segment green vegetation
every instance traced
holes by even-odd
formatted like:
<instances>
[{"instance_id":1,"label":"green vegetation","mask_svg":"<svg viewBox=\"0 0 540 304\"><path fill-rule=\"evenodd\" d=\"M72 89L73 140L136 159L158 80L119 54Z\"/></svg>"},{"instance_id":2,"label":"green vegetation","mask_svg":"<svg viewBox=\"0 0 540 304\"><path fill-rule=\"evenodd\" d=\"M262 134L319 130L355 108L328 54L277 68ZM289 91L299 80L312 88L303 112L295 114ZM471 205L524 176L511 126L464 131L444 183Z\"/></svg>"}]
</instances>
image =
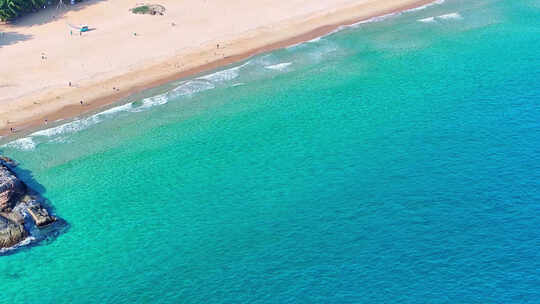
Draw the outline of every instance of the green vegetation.
<instances>
[{"instance_id":1,"label":"green vegetation","mask_svg":"<svg viewBox=\"0 0 540 304\"><path fill-rule=\"evenodd\" d=\"M46 4L47 0L0 0L0 20L5 21L12 20L26 13L30 12L35 11L41 8Z\"/></svg>"},{"instance_id":2,"label":"green vegetation","mask_svg":"<svg viewBox=\"0 0 540 304\"><path fill-rule=\"evenodd\" d=\"M143 5L132 9L132 12L135 14L148 14L150 11L150 7L147 5Z\"/></svg>"},{"instance_id":3,"label":"green vegetation","mask_svg":"<svg viewBox=\"0 0 540 304\"><path fill-rule=\"evenodd\" d=\"M131 8L132 13L137 14L142 14L159 15L163 15L165 11L166 10L164 6L157 4L146 4L138 6L132 9Z\"/></svg>"},{"instance_id":4,"label":"green vegetation","mask_svg":"<svg viewBox=\"0 0 540 304\"><path fill-rule=\"evenodd\" d=\"M36 11L42 8L48 4L48 0L0 0L0 21L9 21L28 13ZM58 3L58 0L52 2L54 3ZM64 0L64 2L68 2L68 0ZM80 0L75 1L79 2Z\"/></svg>"}]
</instances>

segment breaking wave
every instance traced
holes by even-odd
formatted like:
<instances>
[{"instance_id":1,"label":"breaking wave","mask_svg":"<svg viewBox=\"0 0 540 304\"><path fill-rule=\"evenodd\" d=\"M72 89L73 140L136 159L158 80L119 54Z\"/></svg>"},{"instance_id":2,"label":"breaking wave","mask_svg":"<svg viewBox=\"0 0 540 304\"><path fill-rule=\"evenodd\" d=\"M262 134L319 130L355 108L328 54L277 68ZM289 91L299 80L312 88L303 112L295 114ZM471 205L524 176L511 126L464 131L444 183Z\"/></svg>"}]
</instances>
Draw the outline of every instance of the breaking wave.
<instances>
[{"instance_id":1,"label":"breaking wave","mask_svg":"<svg viewBox=\"0 0 540 304\"><path fill-rule=\"evenodd\" d=\"M11 247L5 248L1 248L0 251L0 255L6 254L11 251L18 249L18 248L26 246L30 244L34 241L36 240L36 238L32 236L28 236L23 240L15 245Z\"/></svg>"},{"instance_id":2,"label":"breaking wave","mask_svg":"<svg viewBox=\"0 0 540 304\"><path fill-rule=\"evenodd\" d=\"M2 146L3 147L12 148L25 151L33 150L35 148L36 144L32 139L31 137L27 137L19 139L10 142Z\"/></svg>"},{"instance_id":3,"label":"breaking wave","mask_svg":"<svg viewBox=\"0 0 540 304\"><path fill-rule=\"evenodd\" d=\"M412 12L422 10L434 5L439 5L444 3L446 1L444 0L437 0L419 7L413 8L403 11L404 12Z\"/></svg>"},{"instance_id":4,"label":"breaking wave","mask_svg":"<svg viewBox=\"0 0 540 304\"><path fill-rule=\"evenodd\" d=\"M428 23L435 22L435 18L433 17L427 17L429 18L418 19L419 22Z\"/></svg>"},{"instance_id":5,"label":"breaking wave","mask_svg":"<svg viewBox=\"0 0 540 304\"><path fill-rule=\"evenodd\" d=\"M266 69L277 70L277 71L281 71L285 69L291 65L293 63L291 62L283 62L285 63L280 63L272 65L265 66Z\"/></svg>"},{"instance_id":6,"label":"breaking wave","mask_svg":"<svg viewBox=\"0 0 540 304\"><path fill-rule=\"evenodd\" d=\"M196 79L200 79L214 82L218 82L229 81L234 79L238 77L240 69L247 65L249 63L247 62L239 66L230 68L225 70L223 70L207 75L198 78Z\"/></svg>"},{"instance_id":7,"label":"breaking wave","mask_svg":"<svg viewBox=\"0 0 540 304\"><path fill-rule=\"evenodd\" d=\"M462 17L459 13L455 12L453 13L451 13L438 16L435 18L444 19L461 19Z\"/></svg>"},{"instance_id":8,"label":"breaking wave","mask_svg":"<svg viewBox=\"0 0 540 304\"><path fill-rule=\"evenodd\" d=\"M425 23L430 23L435 22L438 20L445 20L460 19L464 18L457 12L452 12L454 13L450 13L437 16L429 17L421 19L418 19L417 21Z\"/></svg>"}]
</instances>

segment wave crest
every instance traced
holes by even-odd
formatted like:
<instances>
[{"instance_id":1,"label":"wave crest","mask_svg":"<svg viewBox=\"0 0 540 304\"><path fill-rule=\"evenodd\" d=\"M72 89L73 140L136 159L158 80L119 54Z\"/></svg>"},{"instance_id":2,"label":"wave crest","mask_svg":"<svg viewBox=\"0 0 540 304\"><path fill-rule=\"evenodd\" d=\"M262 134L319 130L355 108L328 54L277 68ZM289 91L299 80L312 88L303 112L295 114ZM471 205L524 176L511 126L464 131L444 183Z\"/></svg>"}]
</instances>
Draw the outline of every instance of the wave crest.
<instances>
[{"instance_id":1,"label":"wave crest","mask_svg":"<svg viewBox=\"0 0 540 304\"><path fill-rule=\"evenodd\" d=\"M276 70L278 71L282 71L284 70L291 65L292 65L292 62L283 62L285 63L280 63L272 65L265 66L266 69Z\"/></svg>"}]
</instances>

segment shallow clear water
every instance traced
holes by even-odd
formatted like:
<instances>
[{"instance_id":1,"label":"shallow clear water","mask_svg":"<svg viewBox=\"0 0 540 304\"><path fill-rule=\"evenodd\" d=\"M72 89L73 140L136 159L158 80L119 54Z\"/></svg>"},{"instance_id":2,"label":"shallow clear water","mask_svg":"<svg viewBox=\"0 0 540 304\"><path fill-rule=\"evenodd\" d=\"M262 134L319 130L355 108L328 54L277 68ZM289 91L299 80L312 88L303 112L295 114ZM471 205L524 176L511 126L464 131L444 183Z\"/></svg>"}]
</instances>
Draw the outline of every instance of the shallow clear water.
<instances>
[{"instance_id":1,"label":"shallow clear water","mask_svg":"<svg viewBox=\"0 0 540 304\"><path fill-rule=\"evenodd\" d=\"M540 1L452 0L376 22L360 24L323 38L261 56L206 76L176 82L132 98L131 103L3 145L2 152L20 161L20 173L46 197L70 227L56 237L0 257L1 303L14 303L522 303L540 302L540 34Z\"/></svg>"}]
</instances>

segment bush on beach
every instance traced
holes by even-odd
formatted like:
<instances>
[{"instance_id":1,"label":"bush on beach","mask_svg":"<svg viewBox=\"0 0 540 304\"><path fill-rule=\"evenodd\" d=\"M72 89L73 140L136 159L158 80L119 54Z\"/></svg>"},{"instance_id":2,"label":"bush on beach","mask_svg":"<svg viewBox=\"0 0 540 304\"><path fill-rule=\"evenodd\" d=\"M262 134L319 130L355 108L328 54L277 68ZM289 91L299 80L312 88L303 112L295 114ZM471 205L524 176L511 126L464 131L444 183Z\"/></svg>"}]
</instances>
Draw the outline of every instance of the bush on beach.
<instances>
[{"instance_id":1,"label":"bush on beach","mask_svg":"<svg viewBox=\"0 0 540 304\"><path fill-rule=\"evenodd\" d=\"M159 15L163 15L166 9L163 5L155 4L143 4L131 9L131 13L138 14L142 14Z\"/></svg>"}]
</instances>

